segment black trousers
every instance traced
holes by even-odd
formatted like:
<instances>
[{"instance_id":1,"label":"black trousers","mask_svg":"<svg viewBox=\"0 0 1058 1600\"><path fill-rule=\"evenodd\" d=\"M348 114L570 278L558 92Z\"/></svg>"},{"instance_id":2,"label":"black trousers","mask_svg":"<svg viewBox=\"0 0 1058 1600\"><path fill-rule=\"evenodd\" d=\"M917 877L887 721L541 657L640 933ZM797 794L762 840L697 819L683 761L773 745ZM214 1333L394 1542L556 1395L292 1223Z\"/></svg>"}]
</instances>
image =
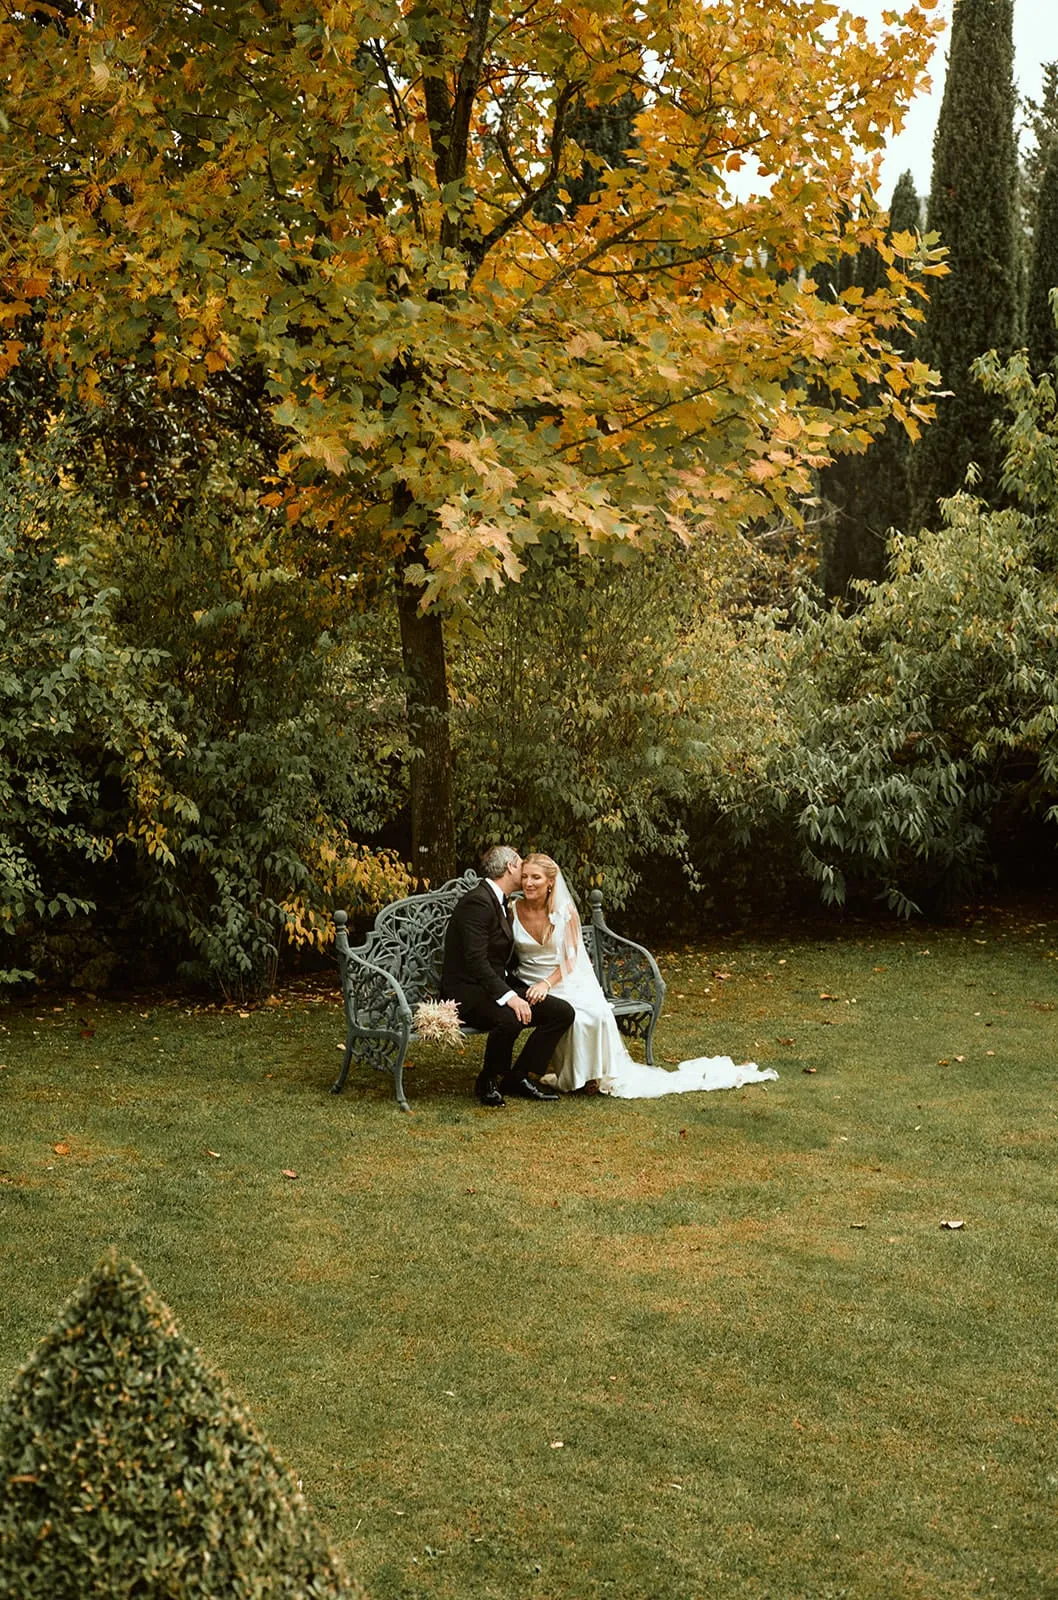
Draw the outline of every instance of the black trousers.
<instances>
[{"instance_id":1,"label":"black trousers","mask_svg":"<svg viewBox=\"0 0 1058 1600\"><path fill-rule=\"evenodd\" d=\"M530 1033L518 1058L516 1077L520 1078L529 1073L540 1075L547 1072L556 1044L574 1022L574 1009L569 1003L551 994L532 1006L532 1020L528 1025L520 1022L510 1005L497 1003L483 990L474 985L460 986L452 996L457 1001L462 1021L487 1032L483 1069L478 1082L479 1089L491 1085L503 1086L512 1076L512 1059L515 1042L523 1031ZM524 993L524 985L515 984L516 992Z\"/></svg>"}]
</instances>

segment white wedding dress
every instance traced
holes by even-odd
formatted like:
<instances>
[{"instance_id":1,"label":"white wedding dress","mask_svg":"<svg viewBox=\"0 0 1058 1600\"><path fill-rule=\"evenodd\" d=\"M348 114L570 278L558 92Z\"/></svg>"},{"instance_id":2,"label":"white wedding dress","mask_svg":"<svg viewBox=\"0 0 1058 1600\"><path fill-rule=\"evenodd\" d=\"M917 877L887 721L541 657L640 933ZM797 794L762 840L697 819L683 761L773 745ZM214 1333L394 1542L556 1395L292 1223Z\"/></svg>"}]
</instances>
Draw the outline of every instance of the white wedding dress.
<instances>
[{"instance_id":1,"label":"white wedding dress","mask_svg":"<svg viewBox=\"0 0 1058 1600\"><path fill-rule=\"evenodd\" d=\"M551 978L558 967L563 974L551 992L571 1004L576 1012L573 1025L558 1043L551 1064L560 1091L572 1092L595 1080L601 1092L617 1098L649 1098L684 1092L739 1088L745 1084L777 1079L777 1072L749 1063L739 1066L728 1056L683 1061L674 1071L638 1063L629 1055L580 936L580 918L560 876L555 910L551 914L551 930L547 943L538 943L523 926L515 909L513 928L518 957L518 976L528 984Z\"/></svg>"}]
</instances>

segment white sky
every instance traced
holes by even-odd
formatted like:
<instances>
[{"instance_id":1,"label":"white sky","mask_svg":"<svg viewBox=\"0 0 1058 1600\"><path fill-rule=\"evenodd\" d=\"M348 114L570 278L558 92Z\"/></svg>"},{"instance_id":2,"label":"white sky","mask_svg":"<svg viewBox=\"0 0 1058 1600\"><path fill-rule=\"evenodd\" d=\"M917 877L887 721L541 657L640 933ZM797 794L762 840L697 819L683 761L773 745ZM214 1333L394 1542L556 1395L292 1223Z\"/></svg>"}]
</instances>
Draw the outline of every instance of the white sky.
<instances>
[{"instance_id":1,"label":"white sky","mask_svg":"<svg viewBox=\"0 0 1058 1600\"><path fill-rule=\"evenodd\" d=\"M948 22L948 30L938 44L931 63L932 91L919 95L912 104L903 133L894 140L884 159L879 199L887 206L899 175L910 168L918 194L928 196L931 174L933 137L944 85L953 0L940 0L936 11ZM1038 98L1041 89L1043 63L1058 61L1058 0L1014 0L1015 81L1019 92ZM846 10L861 15L879 27L882 12L902 9L897 0L842 0Z\"/></svg>"}]
</instances>

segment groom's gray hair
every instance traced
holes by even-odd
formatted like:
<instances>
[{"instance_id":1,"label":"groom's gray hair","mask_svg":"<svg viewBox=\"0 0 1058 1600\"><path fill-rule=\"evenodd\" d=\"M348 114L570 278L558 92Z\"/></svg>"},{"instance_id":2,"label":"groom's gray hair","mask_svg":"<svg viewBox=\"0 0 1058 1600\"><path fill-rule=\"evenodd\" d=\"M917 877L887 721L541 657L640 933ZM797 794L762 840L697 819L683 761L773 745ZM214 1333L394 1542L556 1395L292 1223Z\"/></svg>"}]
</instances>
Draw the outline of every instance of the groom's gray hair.
<instances>
[{"instance_id":1,"label":"groom's gray hair","mask_svg":"<svg viewBox=\"0 0 1058 1600\"><path fill-rule=\"evenodd\" d=\"M519 852L512 847L504 845L493 845L483 855L481 861L481 868L485 877L495 880L502 876L514 860L518 859Z\"/></svg>"}]
</instances>

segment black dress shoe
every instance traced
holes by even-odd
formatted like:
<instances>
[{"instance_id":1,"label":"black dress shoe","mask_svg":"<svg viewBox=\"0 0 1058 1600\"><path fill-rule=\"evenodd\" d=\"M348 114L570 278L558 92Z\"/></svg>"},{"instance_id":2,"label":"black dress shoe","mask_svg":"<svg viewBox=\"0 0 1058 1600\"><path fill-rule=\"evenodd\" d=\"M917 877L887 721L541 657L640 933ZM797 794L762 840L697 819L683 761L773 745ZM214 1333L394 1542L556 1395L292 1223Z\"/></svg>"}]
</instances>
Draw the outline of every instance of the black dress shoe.
<instances>
[{"instance_id":1,"label":"black dress shoe","mask_svg":"<svg viewBox=\"0 0 1058 1600\"><path fill-rule=\"evenodd\" d=\"M521 1098L536 1101L556 1101L560 1098L557 1093L540 1089L527 1078L507 1080L503 1085L504 1093L513 1098Z\"/></svg>"},{"instance_id":2,"label":"black dress shoe","mask_svg":"<svg viewBox=\"0 0 1058 1600\"><path fill-rule=\"evenodd\" d=\"M493 1084L478 1091L478 1098L481 1105L488 1108L501 1108L505 1106L505 1099L497 1087Z\"/></svg>"}]
</instances>

